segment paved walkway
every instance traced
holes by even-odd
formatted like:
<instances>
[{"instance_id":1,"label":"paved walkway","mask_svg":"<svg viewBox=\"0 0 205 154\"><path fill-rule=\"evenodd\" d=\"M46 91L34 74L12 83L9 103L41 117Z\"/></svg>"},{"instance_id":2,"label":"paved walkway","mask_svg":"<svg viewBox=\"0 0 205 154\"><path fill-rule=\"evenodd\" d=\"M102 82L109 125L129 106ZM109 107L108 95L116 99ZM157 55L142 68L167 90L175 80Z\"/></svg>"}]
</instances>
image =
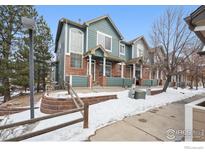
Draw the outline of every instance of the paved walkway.
<instances>
[{"instance_id":1,"label":"paved walkway","mask_svg":"<svg viewBox=\"0 0 205 154\"><path fill-rule=\"evenodd\" d=\"M205 97L205 93L200 95L199 95L186 99L161 107L153 109L144 113L140 114L130 117L125 118L121 121L115 123L100 129L96 131L95 135L89 137L90 141L184 141L184 136L176 136L173 140L169 139L168 135L172 134L172 129L177 130L184 130L185 122L184 124L185 120L184 114L185 114L184 106L185 104L196 100ZM171 129L171 133L167 131Z\"/></svg>"}]
</instances>

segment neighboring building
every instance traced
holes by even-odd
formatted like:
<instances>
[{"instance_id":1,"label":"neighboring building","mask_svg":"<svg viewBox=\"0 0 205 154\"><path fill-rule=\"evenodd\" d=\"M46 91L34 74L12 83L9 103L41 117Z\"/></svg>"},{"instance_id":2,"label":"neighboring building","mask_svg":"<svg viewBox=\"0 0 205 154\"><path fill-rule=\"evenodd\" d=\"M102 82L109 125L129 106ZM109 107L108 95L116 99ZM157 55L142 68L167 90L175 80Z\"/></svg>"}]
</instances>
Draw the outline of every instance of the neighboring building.
<instances>
[{"instance_id":1,"label":"neighboring building","mask_svg":"<svg viewBox=\"0 0 205 154\"><path fill-rule=\"evenodd\" d=\"M190 14L190 16L186 17L185 20L188 25L189 25L189 29L194 32L201 41L203 43L202 46L202 51L200 52L198 52L198 54L203 55L205 55L205 5L201 5L203 6L198 7L195 11Z\"/></svg>"},{"instance_id":2,"label":"neighboring building","mask_svg":"<svg viewBox=\"0 0 205 154\"><path fill-rule=\"evenodd\" d=\"M161 72L156 75L152 73L151 68L153 65L155 56L152 56L154 52L150 52L150 48L143 36L137 38L128 42L124 41L122 35L114 23L109 16L103 16L90 20L82 24L77 23L64 18L59 21L55 44L56 62L56 80L60 85L64 85L67 82L74 86L85 86L92 87L93 85L108 86L129 86L133 83L141 85L147 85L147 82L150 82L150 79L154 79L157 81L151 82L156 84L160 83L155 79L163 79Z\"/></svg>"},{"instance_id":3,"label":"neighboring building","mask_svg":"<svg viewBox=\"0 0 205 154\"><path fill-rule=\"evenodd\" d=\"M203 5L202 5L199 7L187 17L185 19L186 23L189 25L189 29L195 33L197 37L201 40L202 44L202 50L199 52L197 53L200 55L205 55L205 22L205 6ZM196 63L200 64L199 65L199 69L202 75L201 80L205 80L204 79L205 73L204 65L205 67L204 60L203 59L201 63L200 60L203 57L199 57L196 55L192 55L192 59L197 61ZM187 79L190 83L193 80L192 77L193 76L190 70L188 70L187 73ZM205 81L201 81L203 82Z\"/></svg>"}]
</instances>

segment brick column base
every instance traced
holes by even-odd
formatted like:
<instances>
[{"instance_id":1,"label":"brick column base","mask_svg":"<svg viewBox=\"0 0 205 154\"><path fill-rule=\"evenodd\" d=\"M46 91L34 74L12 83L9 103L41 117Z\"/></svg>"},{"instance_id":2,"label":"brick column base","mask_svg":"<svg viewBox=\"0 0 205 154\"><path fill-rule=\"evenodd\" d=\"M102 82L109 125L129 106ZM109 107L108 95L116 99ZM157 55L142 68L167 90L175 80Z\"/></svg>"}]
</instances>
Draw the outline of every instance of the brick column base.
<instances>
[{"instance_id":1,"label":"brick column base","mask_svg":"<svg viewBox=\"0 0 205 154\"><path fill-rule=\"evenodd\" d=\"M88 75L88 87L92 88L93 84L92 79L92 75Z\"/></svg>"},{"instance_id":2,"label":"brick column base","mask_svg":"<svg viewBox=\"0 0 205 154\"><path fill-rule=\"evenodd\" d=\"M103 76L102 79L102 86L106 86L107 85L106 76Z\"/></svg>"}]
</instances>

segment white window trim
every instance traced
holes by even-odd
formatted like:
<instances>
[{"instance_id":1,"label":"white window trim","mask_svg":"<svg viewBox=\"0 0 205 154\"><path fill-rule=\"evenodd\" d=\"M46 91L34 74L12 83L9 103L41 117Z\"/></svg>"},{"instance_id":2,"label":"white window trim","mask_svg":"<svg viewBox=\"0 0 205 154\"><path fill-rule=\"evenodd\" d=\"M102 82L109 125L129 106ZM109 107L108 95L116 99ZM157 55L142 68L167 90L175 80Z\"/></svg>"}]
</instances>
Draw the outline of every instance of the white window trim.
<instances>
[{"instance_id":1,"label":"white window trim","mask_svg":"<svg viewBox=\"0 0 205 154\"><path fill-rule=\"evenodd\" d=\"M120 43L119 46L119 54L125 56L125 44ZM121 45L124 46L124 53L120 52L120 47Z\"/></svg>"},{"instance_id":2,"label":"white window trim","mask_svg":"<svg viewBox=\"0 0 205 154\"><path fill-rule=\"evenodd\" d=\"M70 28L69 31L69 51L70 53L83 54L84 46L84 35L83 31L79 30L81 29L74 28ZM72 29L80 31L82 34L82 52L78 52L74 51L71 50L71 33Z\"/></svg>"},{"instance_id":3,"label":"white window trim","mask_svg":"<svg viewBox=\"0 0 205 154\"><path fill-rule=\"evenodd\" d=\"M84 61L83 62L84 58L83 54L74 52L69 52L72 53L82 55L82 62L81 60L82 63L80 68L74 67L71 66L71 62L70 63L70 67L76 69L83 69L83 65ZM71 58L71 54L70 57ZM69 60L71 61L71 59Z\"/></svg>"},{"instance_id":4,"label":"white window trim","mask_svg":"<svg viewBox=\"0 0 205 154\"><path fill-rule=\"evenodd\" d=\"M111 50L104 49L107 51L112 52L112 36L109 35L99 31L97 31L97 36L96 45L98 45L98 34L101 34L110 38L111 38ZM104 46L104 48L105 48L105 47Z\"/></svg>"}]
</instances>

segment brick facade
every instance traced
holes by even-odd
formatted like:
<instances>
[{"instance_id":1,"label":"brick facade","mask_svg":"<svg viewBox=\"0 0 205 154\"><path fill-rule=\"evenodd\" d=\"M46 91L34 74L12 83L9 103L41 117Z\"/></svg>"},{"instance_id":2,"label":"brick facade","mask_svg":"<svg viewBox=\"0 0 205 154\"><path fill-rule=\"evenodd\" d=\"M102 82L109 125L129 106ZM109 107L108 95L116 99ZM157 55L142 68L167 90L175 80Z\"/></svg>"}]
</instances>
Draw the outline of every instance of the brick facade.
<instances>
[{"instance_id":1,"label":"brick facade","mask_svg":"<svg viewBox=\"0 0 205 154\"><path fill-rule=\"evenodd\" d=\"M83 58L83 61L82 68L75 68L71 67L71 59L70 55L66 55L65 62L65 74L66 76L73 75L87 75L87 58Z\"/></svg>"},{"instance_id":2,"label":"brick facade","mask_svg":"<svg viewBox=\"0 0 205 154\"><path fill-rule=\"evenodd\" d=\"M80 75L85 76L83 75L88 75L88 86L91 87L94 85L106 86L106 77L103 77L102 67L103 67L101 63L100 65L100 61L102 61L102 59L94 59L94 58L91 60L95 60L95 82L94 80L94 76L89 76L88 73L88 62L87 58L84 57L83 59L83 63L82 68L75 68L71 67L71 59L70 55L66 55L65 62L65 72L66 76L73 75ZM112 77L121 77L121 67L120 63L114 62L112 62ZM123 71L124 69L123 75L124 73L124 78L128 78L132 79L133 75L133 66L131 65L123 65ZM150 78L150 68L147 66L143 66L142 69L142 77L139 82L138 84L139 84L144 80L149 80ZM163 77L164 79L164 74ZM92 81L91 83L89 82ZM160 79L160 76L159 77Z\"/></svg>"},{"instance_id":3,"label":"brick facade","mask_svg":"<svg viewBox=\"0 0 205 154\"><path fill-rule=\"evenodd\" d=\"M112 76L115 77L121 77L121 65L117 64L119 63L113 62L112 65Z\"/></svg>"},{"instance_id":4,"label":"brick facade","mask_svg":"<svg viewBox=\"0 0 205 154\"><path fill-rule=\"evenodd\" d=\"M142 70L142 78L143 80L147 80L151 78L149 78L150 74L150 69L147 67L143 67Z\"/></svg>"}]
</instances>

